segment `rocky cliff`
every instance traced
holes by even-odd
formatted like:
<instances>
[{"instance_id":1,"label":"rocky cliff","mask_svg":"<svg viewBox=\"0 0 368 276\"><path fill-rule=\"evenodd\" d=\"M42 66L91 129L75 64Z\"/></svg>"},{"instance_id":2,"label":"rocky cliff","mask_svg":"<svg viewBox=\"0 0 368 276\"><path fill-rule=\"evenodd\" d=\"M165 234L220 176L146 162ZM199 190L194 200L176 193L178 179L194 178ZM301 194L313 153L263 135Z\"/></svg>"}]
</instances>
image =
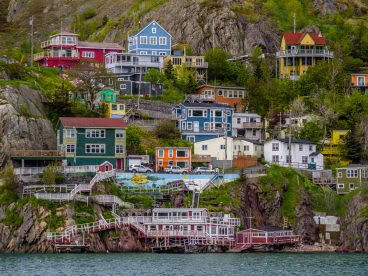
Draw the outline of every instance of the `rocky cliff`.
<instances>
[{"instance_id":1,"label":"rocky cliff","mask_svg":"<svg viewBox=\"0 0 368 276\"><path fill-rule=\"evenodd\" d=\"M4 163L3 161L9 160L11 150L33 149L38 150L42 149L47 150L56 149L56 136L50 121L46 119L46 110L44 104L45 100L40 91L31 89L26 86L0 86L0 166Z\"/></svg>"}]
</instances>

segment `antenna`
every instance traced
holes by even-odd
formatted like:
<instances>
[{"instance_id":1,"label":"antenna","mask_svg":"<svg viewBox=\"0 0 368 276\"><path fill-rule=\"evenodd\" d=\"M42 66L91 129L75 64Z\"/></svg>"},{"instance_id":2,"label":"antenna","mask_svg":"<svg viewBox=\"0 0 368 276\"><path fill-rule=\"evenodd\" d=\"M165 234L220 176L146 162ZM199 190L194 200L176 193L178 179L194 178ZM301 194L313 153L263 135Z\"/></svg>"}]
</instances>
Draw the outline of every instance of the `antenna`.
<instances>
[{"instance_id":1,"label":"antenna","mask_svg":"<svg viewBox=\"0 0 368 276\"><path fill-rule=\"evenodd\" d=\"M293 31L295 35L296 32L296 14L294 11L293 18Z\"/></svg>"}]
</instances>

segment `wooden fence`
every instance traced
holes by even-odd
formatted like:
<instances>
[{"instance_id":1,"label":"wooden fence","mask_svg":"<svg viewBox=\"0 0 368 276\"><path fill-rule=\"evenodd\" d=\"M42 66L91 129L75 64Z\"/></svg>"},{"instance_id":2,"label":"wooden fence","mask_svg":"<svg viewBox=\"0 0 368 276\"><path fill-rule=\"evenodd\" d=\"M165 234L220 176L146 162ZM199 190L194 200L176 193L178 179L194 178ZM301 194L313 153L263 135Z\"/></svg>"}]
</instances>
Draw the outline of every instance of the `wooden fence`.
<instances>
[{"instance_id":1,"label":"wooden fence","mask_svg":"<svg viewBox=\"0 0 368 276\"><path fill-rule=\"evenodd\" d=\"M233 159L233 167L236 168L241 169L246 168L253 167L257 166L257 156L243 155L245 156L237 156L237 157Z\"/></svg>"}]
</instances>

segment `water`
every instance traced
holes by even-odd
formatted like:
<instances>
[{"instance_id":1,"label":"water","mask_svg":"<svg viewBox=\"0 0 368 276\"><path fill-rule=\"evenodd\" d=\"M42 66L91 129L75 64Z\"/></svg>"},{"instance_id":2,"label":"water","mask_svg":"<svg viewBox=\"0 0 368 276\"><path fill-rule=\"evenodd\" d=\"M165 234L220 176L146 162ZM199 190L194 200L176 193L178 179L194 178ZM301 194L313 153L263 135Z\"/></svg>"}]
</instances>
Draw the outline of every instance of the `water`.
<instances>
[{"instance_id":1,"label":"water","mask_svg":"<svg viewBox=\"0 0 368 276\"><path fill-rule=\"evenodd\" d=\"M368 275L368 254L323 253L308 253L302 254L276 253L224 254L162 254L140 253L122 253L120 254L0 254L0 275L179 275L287 275Z\"/></svg>"}]
</instances>

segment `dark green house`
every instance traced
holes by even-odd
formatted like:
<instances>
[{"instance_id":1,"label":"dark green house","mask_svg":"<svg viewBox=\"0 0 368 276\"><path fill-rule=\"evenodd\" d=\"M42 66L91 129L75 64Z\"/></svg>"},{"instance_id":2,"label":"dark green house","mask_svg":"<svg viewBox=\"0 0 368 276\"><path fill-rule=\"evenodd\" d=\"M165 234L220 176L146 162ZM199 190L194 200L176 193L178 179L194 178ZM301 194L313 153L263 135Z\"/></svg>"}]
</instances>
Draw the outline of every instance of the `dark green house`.
<instances>
[{"instance_id":1,"label":"dark green house","mask_svg":"<svg viewBox=\"0 0 368 276\"><path fill-rule=\"evenodd\" d=\"M108 160L117 170L125 170L126 148L126 129L127 125L122 119L110 118L93 118L71 117L61 117L57 125L57 141L58 149L65 153L67 166L99 165Z\"/></svg>"},{"instance_id":2,"label":"dark green house","mask_svg":"<svg viewBox=\"0 0 368 276\"><path fill-rule=\"evenodd\" d=\"M101 90L99 93L100 100L101 102L116 103L116 98L117 92L111 89L108 88Z\"/></svg>"},{"instance_id":3,"label":"dark green house","mask_svg":"<svg viewBox=\"0 0 368 276\"><path fill-rule=\"evenodd\" d=\"M364 165L352 164L348 166L343 168L338 168L337 171L337 184L336 189L338 194L344 194L354 190L362 186L363 185L368 185L368 165Z\"/></svg>"}]
</instances>

